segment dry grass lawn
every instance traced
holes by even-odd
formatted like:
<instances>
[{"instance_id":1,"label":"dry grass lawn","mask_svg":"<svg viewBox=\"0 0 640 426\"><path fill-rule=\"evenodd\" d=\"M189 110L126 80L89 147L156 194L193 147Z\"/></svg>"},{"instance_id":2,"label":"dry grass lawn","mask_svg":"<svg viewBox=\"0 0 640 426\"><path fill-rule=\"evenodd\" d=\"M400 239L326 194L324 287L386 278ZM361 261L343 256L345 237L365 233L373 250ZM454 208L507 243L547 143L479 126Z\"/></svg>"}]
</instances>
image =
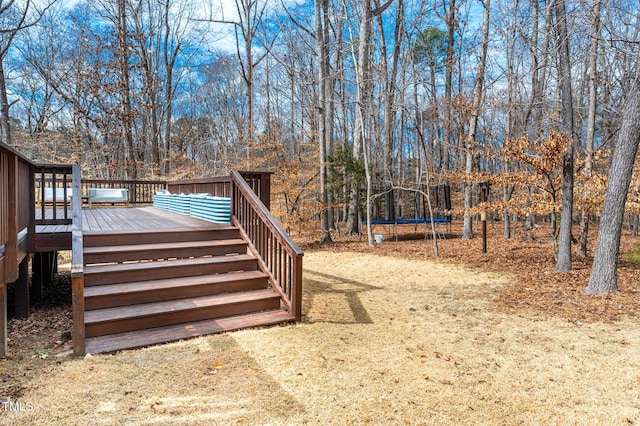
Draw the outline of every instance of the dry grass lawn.
<instances>
[{"instance_id":1,"label":"dry grass lawn","mask_svg":"<svg viewBox=\"0 0 640 426\"><path fill-rule=\"evenodd\" d=\"M37 377L17 401L33 404L33 411L0 412L0 423L10 425L42 424L51 425L197 425L380 424L441 425L640 424L640 326L628 318L612 323L581 323L559 318L507 312L494 307L500 291L510 284L512 277L434 260L410 260L365 253L342 253L315 251L305 253L304 300L305 322L292 326L250 330L84 359L52 359L50 371Z\"/></svg>"}]
</instances>

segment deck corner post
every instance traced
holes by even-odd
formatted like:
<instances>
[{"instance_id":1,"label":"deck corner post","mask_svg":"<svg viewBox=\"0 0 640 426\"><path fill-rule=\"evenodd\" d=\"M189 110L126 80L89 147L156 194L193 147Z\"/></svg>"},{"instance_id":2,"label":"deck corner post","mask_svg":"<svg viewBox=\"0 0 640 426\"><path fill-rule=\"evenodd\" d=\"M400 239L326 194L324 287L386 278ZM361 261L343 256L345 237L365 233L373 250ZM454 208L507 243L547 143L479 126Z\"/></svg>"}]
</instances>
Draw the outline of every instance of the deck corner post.
<instances>
[{"instance_id":1,"label":"deck corner post","mask_svg":"<svg viewBox=\"0 0 640 426\"><path fill-rule=\"evenodd\" d=\"M19 279L18 250L18 206L17 202L19 189L18 188L18 158L14 153L7 156L8 173L7 188L7 212L8 224L7 228L8 238L5 244L5 273L4 282L11 283Z\"/></svg>"},{"instance_id":2,"label":"deck corner post","mask_svg":"<svg viewBox=\"0 0 640 426\"><path fill-rule=\"evenodd\" d=\"M30 170L29 177L29 203L30 209L29 209L28 232L27 236L28 240L28 253L35 253L35 245L36 227L35 220L36 200L35 177L35 166L30 164L29 169Z\"/></svg>"},{"instance_id":3,"label":"deck corner post","mask_svg":"<svg viewBox=\"0 0 640 426\"><path fill-rule=\"evenodd\" d=\"M270 205L271 189L270 187L271 173L265 172L260 175L260 196L261 200L267 209L270 211Z\"/></svg>"},{"instance_id":4,"label":"deck corner post","mask_svg":"<svg viewBox=\"0 0 640 426\"><path fill-rule=\"evenodd\" d=\"M73 327L73 346L74 354L81 356L85 356L85 333L84 310L84 274L72 274L72 305Z\"/></svg>"},{"instance_id":5,"label":"deck corner post","mask_svg":"<svg viewBox=\"0 0 640 426\"><path fill-rule=\"evenodd\" d=\"M302 318L302 266L303 256L296 256L294 260L295 264L294 271L294 275L292 292L293 313L296 322L301 322Z\"/></svg>"}]
</instances>

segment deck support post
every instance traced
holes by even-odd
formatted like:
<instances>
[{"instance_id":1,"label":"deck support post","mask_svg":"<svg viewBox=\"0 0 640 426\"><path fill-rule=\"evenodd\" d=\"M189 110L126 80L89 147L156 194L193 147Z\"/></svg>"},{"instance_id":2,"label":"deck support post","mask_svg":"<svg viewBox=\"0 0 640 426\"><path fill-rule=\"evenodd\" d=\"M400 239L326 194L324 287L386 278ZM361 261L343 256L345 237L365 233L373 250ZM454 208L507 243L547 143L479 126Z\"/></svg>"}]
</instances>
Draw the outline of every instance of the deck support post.
<instances>
[{"instance_id":1,"label":"deck support post","mask_svg":"<svg viewBox=\"0 0 640 426\"><path fill-rule=\"evenodd\" d=\"M31 301L36 304L44 299L44 288L50 285L57 270L57 252L53 251L54 252L41 252L35 253L32 262L32 274Z\"/></svg>"},{"instance_id":2,"label":"deck support post","mask_svg":"<svg viewBox=\"0 0 640 426\"><path fill-rule=\"evenodd\" d=\"M7 354L7 337L8 339L7 330L7 299L6 284L2 282L2 278L0 278L0 357L5 357Z\"/></svg>"},{"instance_id":3,"label":"deck support post","mask_svg":"<svg viewBox=\"0 0 640 426\"><path fill-rule=\"evenodd\" d=\"M29 315L29 296L28 273L29 256L25 256L19 266L19 275L14 284L14 292L15 314L15 318L27 318Z\"/></svg>"}]
</instances>

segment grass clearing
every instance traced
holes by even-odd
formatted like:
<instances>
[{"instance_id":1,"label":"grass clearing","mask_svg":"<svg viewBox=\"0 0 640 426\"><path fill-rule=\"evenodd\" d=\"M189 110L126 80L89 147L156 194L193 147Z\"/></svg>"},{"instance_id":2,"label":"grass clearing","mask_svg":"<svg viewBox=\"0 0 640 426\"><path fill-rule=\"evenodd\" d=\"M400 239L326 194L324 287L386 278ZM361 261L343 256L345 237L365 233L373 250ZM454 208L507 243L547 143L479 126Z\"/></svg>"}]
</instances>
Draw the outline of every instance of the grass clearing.
<instances>
[{"instance_id":1,"label":"grass clearing","mask_svg":"<svg viewBox=\"0 0 640 426\"><path fill-rule=\"evenodd\" d=\"M494 309L500 292L512 281L508 275L452 265L446 262L383 257L370 253L340 253L315 251L305 254L304 301L305 321L293 326L248 330L84 359L47 358L51 368L35 378L17 401L34 404L31 411L0 413L0 423L10 425L39 424L55 425L84 424L189 424L323 424L640 424L640 356L640 329L635 321L625 319L612 323L578 323L557 317L545 317Z\"/></svg>"}]
</instances>

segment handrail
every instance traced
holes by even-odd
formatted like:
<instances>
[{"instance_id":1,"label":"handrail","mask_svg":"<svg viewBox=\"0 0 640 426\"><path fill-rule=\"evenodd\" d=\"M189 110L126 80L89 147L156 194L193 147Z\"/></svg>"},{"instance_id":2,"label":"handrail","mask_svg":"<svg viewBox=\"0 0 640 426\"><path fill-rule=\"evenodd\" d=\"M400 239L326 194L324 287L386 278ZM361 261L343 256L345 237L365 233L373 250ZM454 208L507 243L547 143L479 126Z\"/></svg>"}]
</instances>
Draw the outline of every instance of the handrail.
<instances>
[{"instance_id":1,"label":"handrail","mask_svg":"<svg viewBox=\"0 0 640 426\"><path fill-rule=\"evenodd\" d=\"M233 224L238 227L248 243L250 250L258 260L261 270L269 276L269 280L274 289L282 296L283 303L288 311L293 315L296 321L300 321L302 314L301 304L302 298L302 258L304 253L283 229L252 189L239 172L235 171L231 173L232 197L231 215Z\"/></svg>"},{"instance_id":2,"label":"handrail","mask_svg":"<svg viewBox=\"0 0 640 426\"><path fill-rule=\"evenodd\" d=\"M74 352L78 355L84 355L85 351L84 301L84 270L83 249L82 216L81 179L80 167L74 164L72 174L72 264L71 268L72 288L73 341Z\"/></svg>"}]
</instances>

